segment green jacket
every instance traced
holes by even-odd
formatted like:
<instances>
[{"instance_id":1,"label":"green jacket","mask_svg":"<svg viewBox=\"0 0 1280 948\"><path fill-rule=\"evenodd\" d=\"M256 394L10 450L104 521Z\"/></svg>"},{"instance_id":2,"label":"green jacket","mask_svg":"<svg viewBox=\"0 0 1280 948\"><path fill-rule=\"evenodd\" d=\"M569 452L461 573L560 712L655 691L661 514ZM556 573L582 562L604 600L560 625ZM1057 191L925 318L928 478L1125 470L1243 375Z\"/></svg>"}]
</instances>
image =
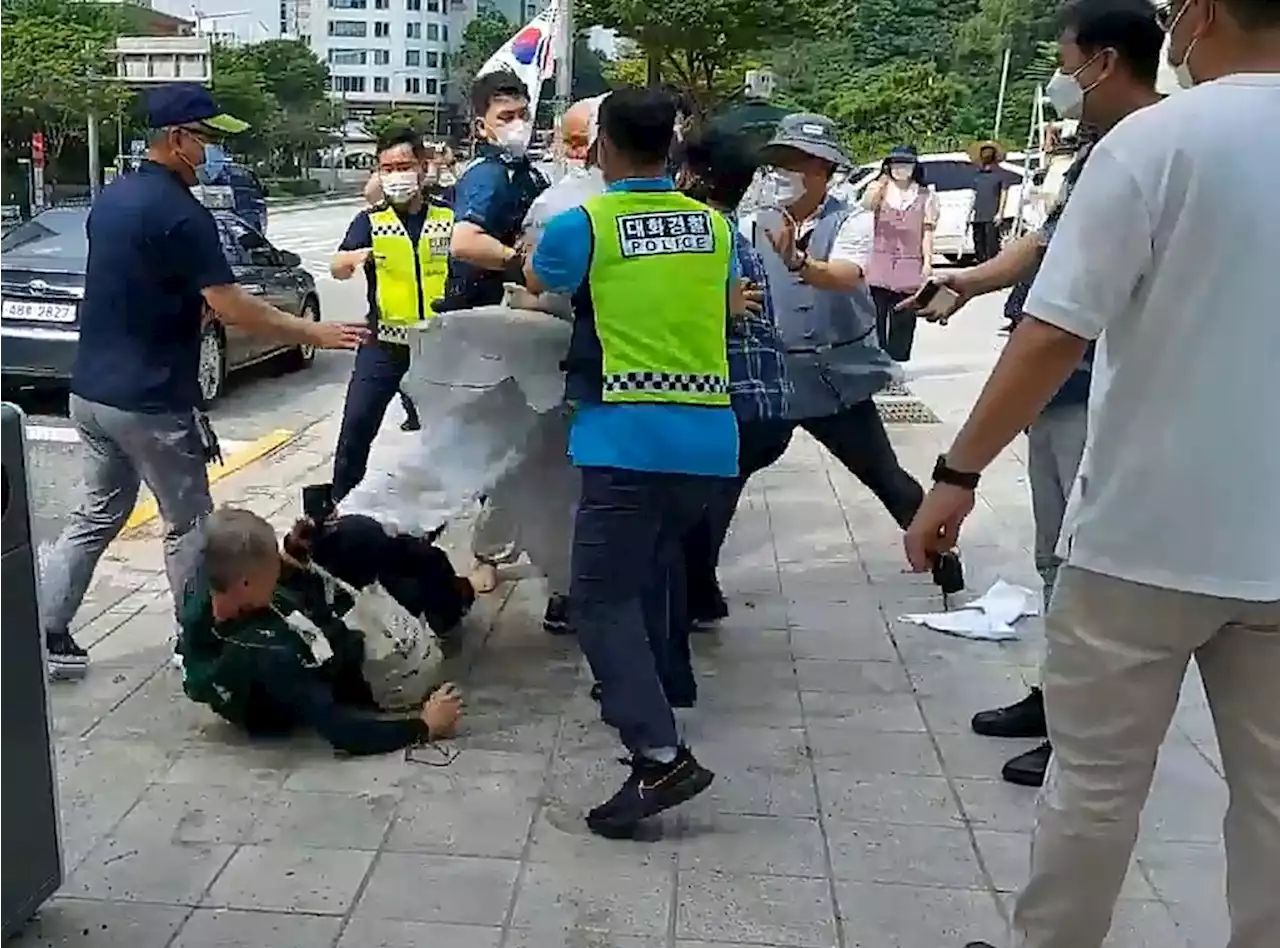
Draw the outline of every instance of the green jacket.
<instances>
[{"instance_id":1,"label":"green jacket","mask_svg":"<svg viewBox=\"0 0 1280 948\"><path fill-rule=\"evenodd\" d=\"M273 608L219 623L214 620L208 586L198 585L183 601L179 650L184 660L184 692L193 700L207 705L226 720L254 734L281 734L308 725L322 734L336 749L352 754L384 753L430 738L425 725L418 719L388 719L369 716L367 689L359 675L364 648L360 635L347 628L325 599L322 582L315 575L286 567L274 597ZM298 611L322 630L334 653L326 662L317 664L305 639L283 618ZM335 604L344 612L349 600Z\"/></svg>"}]
</instances>

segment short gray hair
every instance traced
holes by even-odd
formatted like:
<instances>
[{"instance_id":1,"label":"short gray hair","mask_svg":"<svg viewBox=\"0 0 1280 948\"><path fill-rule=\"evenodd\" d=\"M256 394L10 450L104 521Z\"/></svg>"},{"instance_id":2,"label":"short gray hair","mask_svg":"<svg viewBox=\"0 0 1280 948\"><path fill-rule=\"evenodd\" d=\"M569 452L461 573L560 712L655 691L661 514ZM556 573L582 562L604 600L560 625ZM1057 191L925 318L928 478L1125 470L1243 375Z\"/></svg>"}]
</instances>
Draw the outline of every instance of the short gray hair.
<instances>
[{"instance_id":1,"label":"short gray hair","mask_svg":"<svg viewBox=\"0 0 1280 948\"><path fill-rule=\"evenodd\" d=\"M221 507L207 517L203 526L203 550L201 570L211 589L216 592L225 592L254 569L279 554L276 532L267 521L251 511L243 508Z\"/></svg>"}]
</instances>

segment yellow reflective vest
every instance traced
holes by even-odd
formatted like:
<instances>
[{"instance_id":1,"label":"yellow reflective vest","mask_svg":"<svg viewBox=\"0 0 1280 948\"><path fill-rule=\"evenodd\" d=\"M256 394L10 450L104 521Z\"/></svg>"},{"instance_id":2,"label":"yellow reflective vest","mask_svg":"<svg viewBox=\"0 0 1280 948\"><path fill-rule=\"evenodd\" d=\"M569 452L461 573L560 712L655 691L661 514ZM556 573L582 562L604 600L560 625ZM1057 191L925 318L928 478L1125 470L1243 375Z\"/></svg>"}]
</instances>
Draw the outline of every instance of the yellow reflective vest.
<instances>
[{"instance_id":1,"label":"yellow reflective vest","mask_svg":"<svg viewBox=\"0 0 1280 948\"><path fill-rule=\"evenodd\" d=\"M452 209L430 204L416 248L398 215L391 206L371 210L369 214L372 232L372 253L375 267L378 338L385 341L408 343L407 327L435 316L431 304L444 296L449 244L454 221Z\"/></svg>"}]
</instances>

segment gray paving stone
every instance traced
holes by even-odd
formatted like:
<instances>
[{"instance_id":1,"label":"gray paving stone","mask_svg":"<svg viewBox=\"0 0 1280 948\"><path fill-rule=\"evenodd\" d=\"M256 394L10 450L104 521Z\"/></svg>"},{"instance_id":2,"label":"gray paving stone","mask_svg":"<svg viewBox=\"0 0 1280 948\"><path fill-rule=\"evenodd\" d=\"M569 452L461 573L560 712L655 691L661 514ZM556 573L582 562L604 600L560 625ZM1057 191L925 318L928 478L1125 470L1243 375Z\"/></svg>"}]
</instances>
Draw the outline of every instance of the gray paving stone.
<instances>
[{"instance_id":1,"label":"gray paving stone","mask_svg":"<svg viewBox=\"0 0 1280 948\"><path fill-rule=\"evenodd\" d=\"M679 939L713 939L802 948L832 948L837 943L834 911L828 880L690 870L680 872L676 932Z\"/></svg>"},{"instance_id":2,"label":"gray paving stone","mask_svg":"<svg viewBox=\"0 0 1280 948\"><path fill-rule=\"evenodd\" d=\"M231 747L211 745L196 745L188 747L179 752L169 769L159 776L160 782L176 784L192 784L205 787L226 787L267 790L279 788L296 765L299 758L296 748L275 742L264 746Z\"/></svg>"},{"instance_id":3,"label":"gray paving stone","mask_svg":"<svg viewBox=\"0 0 1280 948\"><path fill-rule=\"evenodd\" d=\"M191 844L172 844L157 840L141 846L109 837L97 845L70 876L63 890L68 895L118 901L139 901L183 905L195 905L231 857L235 847L223 845Z\"/></svg>"},{"instance_id":4,"label":"gray paving stone","mask_svg":"<svg viewBox=\"0 0 1280 948\"><path fill-rule=\"evenodd\" d=\"M1002 892L1016 894L1027 881L1030 863L1031 834L985 830L975 830L975 837L979 851L997 889ZM1137 866L1131 865L1121 892L1121 898L1132 900L1153 900L1158 896Z\"/></svg>"},{"instance_id":5,"label":"gray paving stone","mask_svg":"<svg viewBox=\"0 0 1280 948\"><path fill-rule=\"evenodd\" d=\"M522 879L512 919L512 927L537 931L573 931L583 929L624 935L663 936L667 930L675 876L674 867L658 864L627 869L610 867L606 873L589 861L574 866L546 863L529 864Z\"/></svg>"},{"instance_id":6,"label":"gray paving stone","mask_svg":"<svg viewBox=\"0 0 1280 948\"><path fill-rule=\"evenodd\" d=\"M166 948L172 935L181 926L189 911L187 907L83 900L59 896L48 903L12 940L6 942L7 948Z\"/></svg>"},{"instance_id":7,"label":"gray paving stone","mask_svg":"<svg viewBox=\"0 0 1280 948\"><path fill-rule=\"evenodd\" d=\"M797 629L792 631L791 642L792 653L797 660L818 660L875 661L898 662L898 655L888 635L872 630L862 633L816 631L805 629Z\"/></svg>"},{"instance_id":8,"label":"gray paving stone","mask_svg":"<svg viewBox=\"0 0 1280 948\"><path fill-rule=\"evenodd\" d=\"M298 764L282 785L284 790L295 791L388 794L399 795L402 791L402 784L411 774L411 766L400 753L361 758L337 757L330 752L319 754Z\"/></svg>"},{"instance_id":9,"label":"gray paving stone","mask_svg":"<svg viewBox=\"0 0 1280 948\"><path fill-rule=\"evenodd\" d=\"M259 803L247 842L347 850L376 850L381 844L395 811L397 797L391 794L360 794L280 790L271 794Z\"/></svg>"},{"instance_id":10,"label":"gray paving stone","mask_svg":"<svg viewBox=\"0 0 1280 948\"><path fill-rule=\"evenodd\" d=\"M589 863L601 866L603 872L613 865L625 868L655 865L672 866L682 840L678 823L681 815L670 813L645 822L637 839L621 841L608 840L591 834L585 824L582 810L549 805L543 808L535 821L531 844L527 855L528 861L564 865Z\"/></svg>"},{"instance_id":11,"label":"gray paving stone","mask_svg":"<svg viewBox=\"0 0 1280 948\"><path fill-rule=\"evenodd\" d=\"M349 910L373 859L373 853L345 850L321 850L282 846L243 846L237 851L204 900L205 906L284 912L297 912L328 915L343 915Z\"/></svg>"},{"instance_id":12,"label":"gray paving stone","mask_svg":"<svg viewBox=\"0 0 1280 948\"><path fill-rule=\"evenodd\" d=\"M924 720L914 697L908 694L862 695L833 692L802 692L801 699L806 721L811 724L903 732L922 732L926 730Z\"/></svg>"},{"instance_id":13,"label":"gray paving stone","mask_svg":"<svg viewBox=\"0 0 1280 948\"><path fill-rule=\"evenodd\" d=\"M763 816L812 817L817 815L817 802L811 767L805 766L791 769L763 768L747 769L735 767L731 772L720 774L706 791L681 808L692 814L723 813Z\"/></svg>"},{"instance_id":14,"label":"gray paving stone","mask_svg":"<svg viewBox=\"0 0 1280 948\"><path fill-rule=\"evenodd\" d=\"M1005 762L1015 756L1032 749L1041 743L1041 739L995 739L970 733L938 733L935 737L948 773L954 777L980 779L991 779L998 776Z\"/></svg>"},{"instance_id":15,"label":"gray paving stone","mask_svg":"<svg viewBox=\"0 0 1280 948\"><path fill-rule=\"evenodd\" d=\"M819 769L816 773L824 816L840 820L951 827L961 825L962 819L946 779L939 777L904 775L865 775Z\"/></svg>"},{"instance_id":16,"label":"gray paving stone","mask_svg":"<svg viewBox=\"0 0 1280 948\"><path fill-rule=\"evenodd\" d=\"M997 779L960 779L955 782L966 815L975 828L1015 832L1029 832L1033 826L1036 795L1035 790L1005 783Z\"/></svg>"},{"instance_id":17,"label":"gray paving stone","mask_svg":"<svg viewBox=\"0 0 1280 948\"><path fill-rule=\"evenodd\" d=\"M824 878L828 874L826 849L821 828L816 819L805 819L717 814L706 818L687 816L679 822L675 853L681 869L730 869L736 872L755 874Z\"/></svg>"},{"instance_id":18,"label":"gray paving stone","mask_svg":"<svg viewBox=\"0 0 1280 948\"><path fill-rule=\"evenodd\" d=\"M849 881L899 883L910 885L964 888L981 888L986 885L967 828L844 821L829 819L824 822L835 878Z\"/></svg>"},{"instance_id":19,"label":"gray paving stone","mask_svg":"<svg viewBox=\"0 0 1280 948\"><path fill-rule=\"evenodd\" d=\"M505 943L505 948L668 948L665 936L644 937L597 931L591 929L577 928L558 932L511 930Z\"/></svg>"},{"instance_id":20,"label":"gray paving stone","mask_svg":"<svg viewBox=\"0 0 1280 948\"><path fill-rule=\"evenodd\" d=\"M1189 943L1185 931L1180 931L1168 906L1156 901L1141 901L1123 900L1118 903L1109 937L1104 944L1104 948L1193 948L1204 946L1203 942Z\"/></svg>"},{"instance_id":21,"label":"gray paving stone","mask_svg":"<svg viewBox=\"0 0 1280 948\"><path fill-rule=\"evenodd\" d=\"M447 924L357 917L352 920L337 943L337 948L427 948L431 946L446 946L450 948L498 948L502 938L502 929L494 927Z\"/></svg>"},{"instance_id":22,"label":"gray paving stone","mask_svg":"<svg viewBox=\"0 0 1280 948\"><path fill-rule=\"evenodd\" d=\"M407 793L398 810L386 844L388 850L478 856L519 857L528 841L532 819L543 794L544 776L540 773L500 773L471 777L436 774L439 786Z\"/></svg>"},{"instance_id":23,"label":"gray paving stone","mask_svg":"<svg viewBox=\"0 0 1280 948\"><path fill-rule=\"evenodd\" d=\"M825 659L821 660L797 660L795 664L797 677L801 692L833 692L861 695L912 694L912 686L902 665L896 661L846 661Z\"/></svg>"},{"instance_id":24,"label":"gray paving stone","mask_svg":"<svg viewBox=\"0 0 1280 948\"><path fill-rule=\"evenodd\" d=\"M962 945L971 940L984 938L995 941L1001 938L1005 927L995 899L990 892L968 889L919 887L870 882L840 882L835 886L846 948L881 948L886 942L885 933L892 932L894 948L938 948L942 946Z\"/></svg>"},{"instance_id":25,"label":"gray paving stone","mask_svg":"<svg viewBox=\"0 0 1280 948\"><path fill-rule=\"evenodd\" d=\"M197 909L186 922L169 948L331 948L341 928L341 919L289 913L253 912L219 909Z\"/></svg>"},{"instance_id":26,"label":"gray paving stone","mask_svg":"<svg viewBox=\"0 0 1280 948\"><path fill-rule=\"evenodd\" d=\"M937 776L943 775L942 764L928 734L896 733L851 728L812 725L806 730L813 755L815 768L833 770L856 769L859 774L895 774Z\"/></svg>"},{"instance_id":27,"label":"gray paving stone","mask_svg":"<svg viewBox=\"0 0 1280 948\"><path fill-rule=\"evenodd\" d=\"M362 919L393 919L491 926L501 926L505 920L520 866L515 860L399 853L383 853L379 857L355 911L355 917Z\"/></svg>"},{"instance_id":28,"label":"gray paving stone","mask_svg":"<svg viewBox=\"0 0 1280 948\"><path fill-rule=\"evenodd\" d=\"M192 785L154 784L141 795L136 805L117 827L114 834L120 840L144 849L155 843L205 843L236 844L247 842L258 806L263 800L263 793L229 788Z\"/></svg>"}]
</instances>

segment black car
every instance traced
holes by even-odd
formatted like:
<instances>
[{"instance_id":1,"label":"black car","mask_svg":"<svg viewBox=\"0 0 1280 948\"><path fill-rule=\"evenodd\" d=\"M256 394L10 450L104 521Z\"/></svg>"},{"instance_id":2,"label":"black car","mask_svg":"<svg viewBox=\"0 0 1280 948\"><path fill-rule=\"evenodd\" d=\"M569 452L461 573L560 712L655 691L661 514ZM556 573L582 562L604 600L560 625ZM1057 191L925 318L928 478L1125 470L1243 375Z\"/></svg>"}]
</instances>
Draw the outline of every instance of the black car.
<instances>
[{"instance_id":1,"label":"black car","mask_svg":"<svg viewBox=\"0 0 1280 948\"><path fill-rule=\"evenodd\" d=\"M0 245L0 295L3 301L0 316L0 356L5 386L39 384L65 386L70 381L78 335L79 304L83 298L87 252L86 225L88 206L49 209L5 234ZM214 211L214 215L228 262L239 284L278 308L309 320L320 321L320 306L314 278L300 266L299 255L273 247L262 234L231 212ZM206 325L201 347L200 386L208 402L220 395L229 372L277 357L290 368L303 369L315 359L312 347L290 347L270 342L218 321L215 316Z\"/></svg>"}]
</instances>

